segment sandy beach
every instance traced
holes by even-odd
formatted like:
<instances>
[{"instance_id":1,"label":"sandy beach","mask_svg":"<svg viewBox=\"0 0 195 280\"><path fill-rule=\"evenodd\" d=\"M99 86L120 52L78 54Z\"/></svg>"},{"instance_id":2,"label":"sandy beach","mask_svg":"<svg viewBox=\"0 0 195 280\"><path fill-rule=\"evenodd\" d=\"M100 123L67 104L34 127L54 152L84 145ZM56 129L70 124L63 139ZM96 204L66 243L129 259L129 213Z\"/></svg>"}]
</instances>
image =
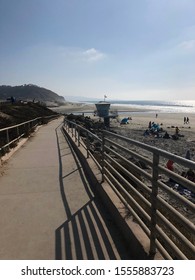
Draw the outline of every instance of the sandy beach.
<instances>
[{"instance_id":1,"label":"sandy beach","mask_svg":"<svg viewBox=\"0 0 195 280\"><path fill-rule=\"evenodd\" d=\"M119 116L115 119L111 119L110 127L114 129L119 133L128 137L135 140L143 142L150 145L154 145L159 148L164 149L168 151L176 154L180 156L185 157L187 149L190 149L191 153L191 159L195 161L195 113L189 113L187 116L182 113L171 113L157 112L158 116L156 118L156 112L152 112L145 110L143 112L143 108L138 108L134 109L127 106L117 106L111 105L110 111L118 110ZM56 111L67 114L74 113L84 113L85 117L87 115L92 118L96 118L93 113L96 108L94 104L74 103L67 103L66 105L53 109ZM166 139L151 137L153 136L147 137L143 135L145 130L147 129L150 121L160 125L163 131L163 132L167 131L169 135L175 134L175 130L176 126L180 129L179 133L184 136L179 138L179 140L175 141L171 139ZM125 117L130 117L131 119L127 125L120 125L120 121ZM184 116L189 117L189 123L184 125Z\"/></svg>"},{"instance_id":2,"label":"sandy beach","mask_svg":"<svg viewBox=\"0 0 195 280\"><path fill-rule=\"evenodd\" d=\"M164 149L170 152L175 153L180 156L185 157L187 149L191 149L191 158L195 161L194 147L195 149L195 114L189 114L188 116L190 121L188 124L184 124L184 115L180 113L158 113L157 119L154 113L148 113L146 112L142 113L136 112L138 113L131 113L128 115L132 118L127 125L120 125L120 121L124 116L119 116L117 120L112 120L111 125L119 132L120 129L121 134L131 138L145 143L150 145L154 145L159 148ZM148 129L149 123L150 121L160 125L163 131L160 136L164 136L166 130L170 136L175 134L176 127L180 128L179 129L179 133L184 136L179 138L178 140L157 138L153 136L144 136L145 129Z\"/></svg>"},{"instance_id":3,"label":"sandy beach","mask_svg":"<svg viewBox=\"0 0 195 280\"><path fill-rule=\"evenodd\" d=\"M123 116L119 116L118 120L112 120L111 127L119 134L130 138L151 146L153 146L185 158L188 150L190 151L190 157L192 161L195 161L195 114L190 114L188 115L190 122L189 124L184 124L184 115L180 113L158 113L157 119L154 113L143 113L134 113L130 114L131 118L132 118L127 125L120 125L120 121ZM160 125L162 131L159 138L155 137L154 135L144 136L144 132L148 129L149 123L150 121ZM163 138L165 131L171 136L175 134L176 126L179 128L179 133L184 137L179 137L178 140L168 139ZM184 169L179 165L174 163L174 168L175 172L180 174L184 171L188 171ZM162 160L165 167L167 162L166 159ZM139 148L136 152L140 153Z\"/></svg>"},{"instance_id":4,"label":"sandy beach","mask_svg":"<svg viewBox=\"0 0 195 280\"><path fill-rule=\"evenodd\" d=\"M185 158L187 150L191 150L190 151L191 160L195 161L195 113L189 113L187 116L182 113L174 113L156 112L152 112L148 110L143 110L143 108L131 108L127 106L117 106L111 104L110 110L117 110L119 114L117 118L110 120L110 127L114 130L119 134L141 142L167 151L178 155ZM56 111L67 114L73 113L84 113L85 116L90 116L90 118L96 119L99 117L94 117L93 111L96 109L94 104L70 103L65 104L67 105L55 108ZM149 123L150 121L160 125L162 129L162 133L160 133L161 138L157 138L151 135L149 136L144 136L145 129L148 129ZM175 129L177 126L179 129L179 133L184 137L181 137L177 140L170 139L166 139L162 138L166 131L171 136L175 134ZM124 117L130 117L129 124L121 125L120 122ZM189 123L184 125L184 117L189 116ZM181 170L176 165L176 171L181 172ZM159 115L156 118L156 113Z\"/></svg>"}]
</instances>

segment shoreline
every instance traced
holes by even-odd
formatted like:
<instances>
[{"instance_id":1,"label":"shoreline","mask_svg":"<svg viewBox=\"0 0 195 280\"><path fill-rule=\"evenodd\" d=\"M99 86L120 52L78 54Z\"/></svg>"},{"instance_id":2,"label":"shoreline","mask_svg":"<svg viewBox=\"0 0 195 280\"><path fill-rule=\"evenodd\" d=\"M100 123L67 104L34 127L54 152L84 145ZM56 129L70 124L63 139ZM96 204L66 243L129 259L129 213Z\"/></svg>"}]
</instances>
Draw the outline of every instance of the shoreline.
<instances>
[{"instance_id":1,"label":"shoreline","mask_svg":"<svg viewBox=\"0 0 195 280\"><path fill-rule=\"evenodd\" d=\"M186 111L177 110L178 108L174 110L170 110L170 108L166 107L157 107L147 106L149 107L134 105L136 106L121 104L117 104L117 105L111 102L110 111L115 111L116 109L119 113L138 112L145 112L150 113L165 114L163 113L169 114L173 114L171 113L177 114L181 114L188 115L195 114L195 109L193 112L192 110ZM56 107L47 107L54 111L58 112L67 113L73 112L82 113L93 113L96 109L95 103L87 103L69 102L64 103L66 104Z\"/></svg>"}]
</instances>

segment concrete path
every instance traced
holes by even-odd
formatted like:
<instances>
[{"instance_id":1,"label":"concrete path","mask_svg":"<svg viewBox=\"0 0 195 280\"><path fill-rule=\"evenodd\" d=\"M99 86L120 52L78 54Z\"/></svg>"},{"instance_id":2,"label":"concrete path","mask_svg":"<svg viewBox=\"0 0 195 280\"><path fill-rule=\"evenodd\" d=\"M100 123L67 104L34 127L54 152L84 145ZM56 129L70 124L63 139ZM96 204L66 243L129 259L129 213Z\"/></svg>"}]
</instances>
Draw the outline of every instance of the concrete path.
<instances>
[{"instance_id":1,"label":"concrete path","mask_svg":"<svg viewBox=\"0 0 195 280\"><path fill-rule=\"evenodd\" d=\"M48 124L41 127L9 160L1 169L0 185L0 259L8 260L36 259L68 259L73 260L80 259L130 259L129 255L120 237L120 235L112 222L110 217L91 190L90 185L76 156L69 145L61 130L62 119L52 121Z\"/></svg>"}]
</instances>

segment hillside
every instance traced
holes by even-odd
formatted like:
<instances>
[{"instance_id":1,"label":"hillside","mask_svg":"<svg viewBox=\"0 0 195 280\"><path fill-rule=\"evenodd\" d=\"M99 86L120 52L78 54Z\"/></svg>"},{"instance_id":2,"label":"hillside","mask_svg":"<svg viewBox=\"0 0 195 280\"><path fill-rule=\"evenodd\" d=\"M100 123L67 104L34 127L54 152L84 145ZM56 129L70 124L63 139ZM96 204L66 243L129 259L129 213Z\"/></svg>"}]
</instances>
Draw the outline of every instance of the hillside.
<instances>
[{"instance_id":1,"label":"hillside","mask_svg":"<svg viewBox=\"0 0 195 280\"><path fill-rule=\"evenodd\" d=\"M8 127L9 126L24 122L38 117L48 116L52 115L57 114L57 113L38 103L29 102L25 104L18 102L17 104L17 102L13 104L9 103L3 104L0 103L0 128Z\"/></svg>"},{"instance_id":2,"label":"hillside","mask_svg":"<svg viewBox=\"0 0 195 280\"><path fill-rule=\"evenodd\" d=\"M61 104L65 102L64 96L60 96L54 92L50 90L34 85L30 84L28 85L12 86L8 86L4 85L0 86L0 100L6 101L4 100L6 100L12 96L13 97L17 100L32 101L38 101L46 103L48 105L51 103L57 104Z\"/></svg>"}]
</instances>

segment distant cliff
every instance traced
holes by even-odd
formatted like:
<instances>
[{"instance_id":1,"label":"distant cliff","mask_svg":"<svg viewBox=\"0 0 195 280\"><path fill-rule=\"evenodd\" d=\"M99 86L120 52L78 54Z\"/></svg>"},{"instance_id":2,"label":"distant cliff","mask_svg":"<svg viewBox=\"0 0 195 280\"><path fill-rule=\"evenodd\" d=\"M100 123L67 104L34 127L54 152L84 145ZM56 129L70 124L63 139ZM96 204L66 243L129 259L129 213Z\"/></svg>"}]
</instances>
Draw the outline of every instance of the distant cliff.
<instances>
[{"instance_id":1,"label":"distant cliff","mask_svg":"<svg viewBox=\"0 0 195 280\"><path fill-rule=\"evenodd\" d=\"M30 84L26 85L25 83L25 85L15 86L8 86L4 85L0 86L0 101L5 100L11 97L11 96L15 98L16 100L31 101L38 101L43 102L48 105L55 104L61 104L65 102L64 96L60 96L54 92L45 88Z\"/></svg>"}]
</instances>

